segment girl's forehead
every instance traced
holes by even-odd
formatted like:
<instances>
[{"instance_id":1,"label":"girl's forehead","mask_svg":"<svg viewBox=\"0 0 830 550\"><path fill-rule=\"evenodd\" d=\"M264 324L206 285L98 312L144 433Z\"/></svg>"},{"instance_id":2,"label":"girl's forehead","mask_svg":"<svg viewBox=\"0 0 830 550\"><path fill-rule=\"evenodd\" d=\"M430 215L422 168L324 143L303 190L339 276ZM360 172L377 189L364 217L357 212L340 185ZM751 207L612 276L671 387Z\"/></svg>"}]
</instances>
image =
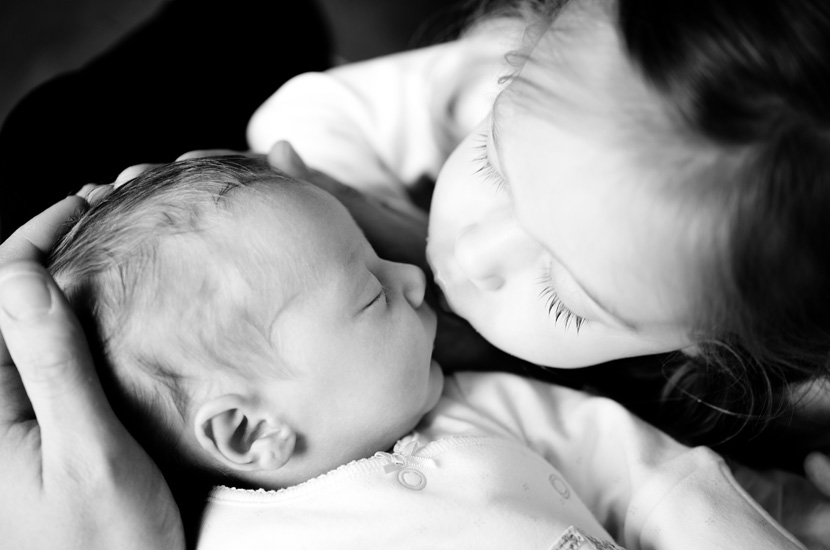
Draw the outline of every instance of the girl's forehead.
<instances>
[{"instance_id":1,"label":"girl's forehead","mask_svg":"<svg viewBox=\"0 0 830 550\"><path fill-rule=\"evenodd\" d=\"M607 15L586 19L587 10L569 7L552 24L533 47L521 68L513 77L505 90L505 104L533 112L535 116L544 118L564 131L595 141L647 141L649 135L663 137L682 130L682 122L660 92L649 83L638 66L629 58L619 32Z\"/></svg>"},{"instance_id":2,"label":"girl's forehead","mask_svg":"<svg viewBox=\"0 0 830 550\"><path fill-rule=\"evenodd\" d=\"M526 231L544 246L581 284L627 317L662 323L692 323L701 294L703 269L713 252L714 231L705 211L672 191L677 173L666 159L674 146L669 138L662 143L647 132L648 124L626 129L613 128L614 124L624 124L627 118L605 110L605 118L575 103L553 98L546 107L532 108L536 100L511 92L498 102L494 113L498 137L497 157L509 185L516 217ZM520 90L528 84L520 81L512 84ZM538 115L538 108L550 108L546 115Z\"/></svg>"}]
</instances>

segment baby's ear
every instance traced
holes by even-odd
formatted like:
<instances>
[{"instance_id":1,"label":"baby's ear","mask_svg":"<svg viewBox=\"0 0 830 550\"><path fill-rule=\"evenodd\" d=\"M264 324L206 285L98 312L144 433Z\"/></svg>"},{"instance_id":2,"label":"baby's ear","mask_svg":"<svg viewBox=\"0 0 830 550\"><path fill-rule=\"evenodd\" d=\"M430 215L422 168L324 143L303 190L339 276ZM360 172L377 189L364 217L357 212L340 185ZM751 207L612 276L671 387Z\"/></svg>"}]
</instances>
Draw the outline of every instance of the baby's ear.
<instances>
[{"instance_id":1,"label":"baby's ear","mask_svg":"<svg viewBox=\"0 0 830 550\"><path fill-rule=\"evenodd\" d=\"M201 446L215 459L227 467L239 471L275 470L281 468L293 454L297 435L291 427L265 413L251 400L236 393L211 399L200 406L195 416L194 426L196 438Z\"/></svg>"}]
</instances>

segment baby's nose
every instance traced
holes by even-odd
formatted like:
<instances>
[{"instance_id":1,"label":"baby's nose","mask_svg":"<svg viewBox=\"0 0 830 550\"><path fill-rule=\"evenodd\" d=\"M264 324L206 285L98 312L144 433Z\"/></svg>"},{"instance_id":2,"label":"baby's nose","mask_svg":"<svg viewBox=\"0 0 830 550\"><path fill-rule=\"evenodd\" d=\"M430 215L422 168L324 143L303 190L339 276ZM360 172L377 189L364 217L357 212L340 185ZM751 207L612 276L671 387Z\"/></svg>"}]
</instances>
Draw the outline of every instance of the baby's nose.
<instances>
[{"instance_id":1,"label":"baby's nose","mask_svg":"<svg viewBox=\"0 0 830 550\"><path fill-rule=\"evenodd\" d=\"M396 263L395 265L399 272L399 276L402 281L402 291L405 298L413 308L417 308L421 306L424 300L426 287L426 277L423 271L418 267L412 264Z\"/></svg>"}]
</instances>

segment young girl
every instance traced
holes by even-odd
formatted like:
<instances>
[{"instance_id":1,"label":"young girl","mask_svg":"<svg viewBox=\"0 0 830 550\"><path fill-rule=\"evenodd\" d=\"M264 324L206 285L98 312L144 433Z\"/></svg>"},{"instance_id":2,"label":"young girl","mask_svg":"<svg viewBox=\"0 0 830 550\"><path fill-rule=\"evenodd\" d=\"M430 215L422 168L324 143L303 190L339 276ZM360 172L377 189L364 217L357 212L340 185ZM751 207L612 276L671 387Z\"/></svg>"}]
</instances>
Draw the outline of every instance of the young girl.
<instances>
[{"instance_id":1,"label":"young girl","mask_svg":"<svg viewBox=\"0 0 830 550\"><path fill-rule=\"evenodd\" d=\"M681 350L653 369L663 385L663 402L678 436L712 445L729 440L733 449L745 449L765 426L768 434L789 436L772 463L798 465L809 450L828 449L826 376L830 349L830 243L824 213L830 206L825 131L830 109L824 84L830 81L830 7L821 2L574 0L522 4L521 17L489 19L458 41L294 78L258 110L248 127L253 150L266 153L277 140L289 140L308 165L372 193L404 199L425 179L437 179L431 202L428 253L431 267L450 307L500 349L535 364L563 368L583 367L614 359Z\"/></svg>"}]
</instances>

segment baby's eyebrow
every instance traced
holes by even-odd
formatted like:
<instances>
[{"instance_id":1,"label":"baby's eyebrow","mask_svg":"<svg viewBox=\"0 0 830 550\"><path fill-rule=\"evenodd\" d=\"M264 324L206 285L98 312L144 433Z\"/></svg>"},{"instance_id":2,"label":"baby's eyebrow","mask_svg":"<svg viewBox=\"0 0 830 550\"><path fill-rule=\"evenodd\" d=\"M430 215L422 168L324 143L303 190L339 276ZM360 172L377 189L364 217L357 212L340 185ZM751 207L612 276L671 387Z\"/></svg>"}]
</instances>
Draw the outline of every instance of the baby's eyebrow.
<instances>
[{"instance_id":1,"label":"baby's eyebrow","mask_svg":"<svg viewBox=\"0 0 830 550\"><path fill-rule=\"evenodd\" d=\"M348 270L357 262L360 257L360 251L358 247L353 247L344 265L344 270Z\"/></svg>"}]
</instances>

